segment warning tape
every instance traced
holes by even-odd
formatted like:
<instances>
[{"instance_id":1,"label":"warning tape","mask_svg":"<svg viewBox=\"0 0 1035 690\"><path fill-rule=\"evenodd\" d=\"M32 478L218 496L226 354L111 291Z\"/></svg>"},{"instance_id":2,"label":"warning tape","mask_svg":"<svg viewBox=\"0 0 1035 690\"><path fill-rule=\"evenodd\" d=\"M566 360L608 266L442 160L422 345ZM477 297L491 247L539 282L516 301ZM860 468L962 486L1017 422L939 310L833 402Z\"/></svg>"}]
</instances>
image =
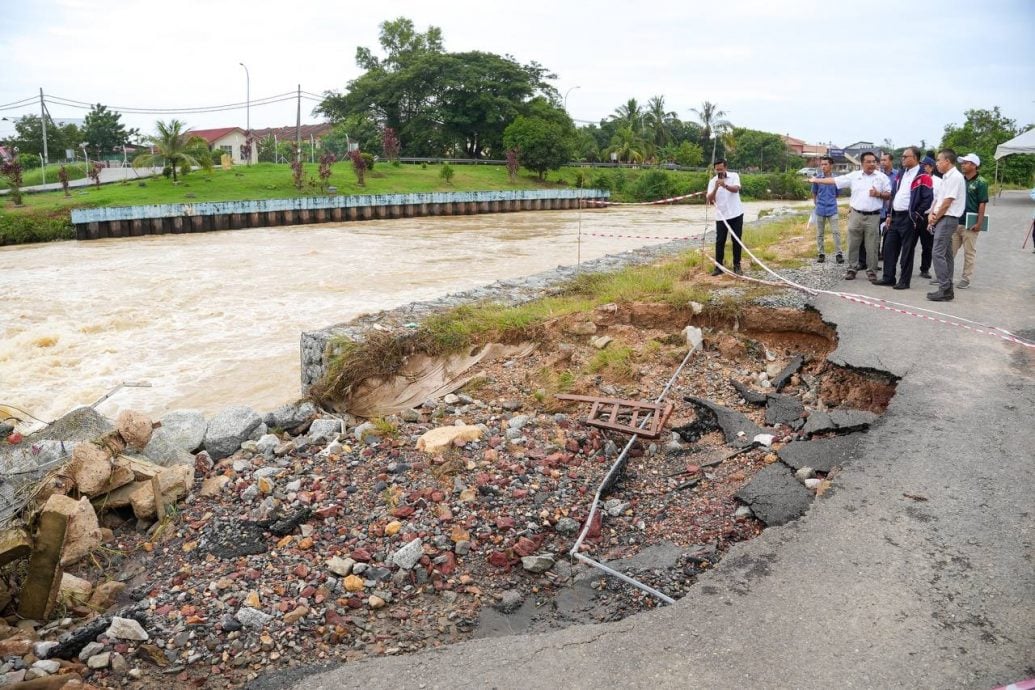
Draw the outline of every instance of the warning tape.
<instances>
[{"instance_id":1,"label":"warning tape","mask_svg":"<svg viewBox=\"0 0 1035 690\"><path fill-rule=\"evenodd\" d=\"M916 306L858 294L812 288L800 284L774 271L755 256L742 240L733 231L726 220L720 216L719 220L725 224L733 241L737 242L753 261L782 284L814 296L820 294L825 294L872 307L956 327L983 335L988 335L1035 350L1035 343L1019 337L1006 329ZM732 273L720 265L723 272L742 279L757 280Z\"/></svg>"},{"instance_id":2,"label":"warning tape","mask_svg":"<svg viewBox=\"0 0 1035 690\"><path fill-rule=\"evenodd\" d=\"M587 206L596 207L619 206L638 206L661 205L669 204L688 199L703 196L706 192L697 192L689 194L646 202L619 202L591 199L581 199Z\"/></svg>"},{"instance_id":3,"label":"warning tape","mask_svg":"<svg viewBox=\"0 0 1035 690\"><path fill-rule=\"evenodd\" d=\"M636 235L629 235L583 232L581 236L587 236L611 238L637 239L660 240L691 240L700 239L702 236L658 236Z\"/></svg>"}]
</instances>

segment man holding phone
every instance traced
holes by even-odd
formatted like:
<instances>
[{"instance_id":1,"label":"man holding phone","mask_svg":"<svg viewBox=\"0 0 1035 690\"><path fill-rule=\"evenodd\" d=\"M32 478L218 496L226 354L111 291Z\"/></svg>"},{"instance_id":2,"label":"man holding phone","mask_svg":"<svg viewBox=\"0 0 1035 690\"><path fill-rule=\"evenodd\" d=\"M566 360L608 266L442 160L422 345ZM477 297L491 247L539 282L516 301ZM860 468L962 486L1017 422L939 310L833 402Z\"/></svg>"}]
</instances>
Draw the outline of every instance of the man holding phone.
<instances>
[{"instance_id":1,"label":"man holding phone","mask_svg":"<svg viewBox=\"0 0 1035 690\"><path fill-rule=\"evenodd\" d=\"M714 164L715 174L708 183L706 201L715 206L717 213L716 230L715 261L720 265L724 263L726 241L729 230L733 231L737 239L732 239L733 271L741 276L741 244L736 240L742 238L743 224L743 209L739 193L741 188L739 174L727 171L726 159L719 159ZM716 276L722 275L723 271L717 266L710 275Z\"/></svg>"}]
</instances>

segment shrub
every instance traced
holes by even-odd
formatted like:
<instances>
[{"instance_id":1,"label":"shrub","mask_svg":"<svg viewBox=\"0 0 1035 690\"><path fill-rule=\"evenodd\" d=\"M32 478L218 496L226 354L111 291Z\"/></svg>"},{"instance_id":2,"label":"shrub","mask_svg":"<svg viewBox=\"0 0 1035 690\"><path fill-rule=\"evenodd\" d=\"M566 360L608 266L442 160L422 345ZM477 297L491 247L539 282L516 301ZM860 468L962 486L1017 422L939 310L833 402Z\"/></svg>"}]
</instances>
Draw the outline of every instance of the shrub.
<instances>
[{"instance_id":1,"label":"shrub","mask_svg":"<svg viewBox=\"0 0 1035 690\"><path fill-rule=\"evenodd\" d=\"M0 245L8 245L74 239L74 230L67 213L62 213L52 216L43 214L27 213L16 213L6 214L0 213Z\"/></svg>"},{"instance_id":2,"label":"shrub","mask_svg":"<svg viewBox=\"0 0 1035 690\"><path fill-rule=\"evenodd\" d=\"M575 186L579 188L586 188L588 180L588 176L585 171L580 169L575 172Z\"/></svg>"},{"instance_id":3,"label":"shrub","mask_svg":"<svg viewBox=\"0 0 1035 690\"><path fill-rule=\"evenodd\" d=\"M604 189L614 191L613 180L611 176L604 172L600 172L593 176L591 183L592 188L604 190Z\"/></svg>"},{"instance_id":4,"label":"shrub","mask_svg":"<svg viewBox=\"0 0 1035 690\"><path fill-rule=\"evenodd\" d=\"M22 153L17 156L17 158L23 170L34 169L42 166L39 158L32 154Z\"/></svg>"},{"instance_id":5,"label":"shrub","mask_svg":"<svg viewBox=\"0 0 1035 690\"><path fill-rule=\"evenodd\" d=\"M168 179L171 178L173 171L173 167L167 163L163 168L162 173L163 176Z\"/></svg>"},{"instance_id":6,"label":"shrub","mask_svg":"<svg viewBox=\"0 0 1035 690\"><path fill-rule=\"evenodd\" d=\"M455 172L451 165L448 163L443 163L443 164L439 173L439 177L448 184L451 184L454 176Z\"/></svg>"},{"instance_id":7,"label":"shrub","mask_svg":"<svg viewBox=\"0 0 1035 690\"><path fill-rule=\"evenodd\" d=\"M353 169L357 179L357 184L360 186L365 186L365 173L367 169L366 157L370 154L364 154L357 150L352 150L349 154L352 163Z\"/></svg>"},{"instance_id":8,"label":"shrub","mask_svg":"<svg viewBox=\"0 0 1035 690\"><path fill-rule=\"evenodd\" d=\"M642 201L650 201L672 197L677 195L679 186L674 177L665 171L658 169L652 169L639 176L632 189L632 195L635 200Z\"/></svg>"},{"instance_id":9,"label":"shrub","mask_svg":"<svg viewBox=\"0 0 1035 690\"><path fill-rule=\"evenodd\" d=\"M613 181L611 188L612 190L620 193L624 191L628 182L628 175L624 169L618 168L620 169L615 170L612 177Z\"/></svg>"},{"instance_id":10,"label":"shrub","mask_svg":"<svg viewBox=\"0 0 1035 690\"><path fill-rule=\"evenodd\" d=\"M366 170L372 171L374 168L375 160L373 155L369 153L363 152L361 155L366 165Z\"/></svg>"}]
</instances>

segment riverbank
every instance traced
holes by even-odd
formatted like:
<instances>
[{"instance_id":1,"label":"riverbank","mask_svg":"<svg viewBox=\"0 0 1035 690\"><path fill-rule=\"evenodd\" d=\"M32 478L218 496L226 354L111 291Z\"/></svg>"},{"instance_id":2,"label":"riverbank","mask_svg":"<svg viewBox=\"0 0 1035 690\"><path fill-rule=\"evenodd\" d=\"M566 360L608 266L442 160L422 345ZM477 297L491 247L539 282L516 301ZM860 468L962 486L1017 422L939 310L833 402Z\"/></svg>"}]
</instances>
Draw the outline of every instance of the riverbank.
<instances>
[{"instance_id":1,"label":"riverbank","mask_svg":"<svg viewBox=\"0 0 1035 690\"><path fill-rule=\"evenodd\" d=\"M75 239L69 215L71 209L215 201L290 199L309 196L372 194L400 194L422 192L556 189L574 187L608 189L615 201L640 201L703 191L708 180L707 173L642 169L564 168L544 181L524 170L511 181L505 167L492 165L452 166L453 178L448 182L441 177L442 166L395 165L379 163L365 175L365 185L359 186L349 164L339 163L332 166L332 174L325 185L319 182L316 166L306 165L303 190L293 187L290 167L283 165L266 164L194 172L175 183L161 176L139 181L76 188L68 198L59 191L24 195L24 207L15 207L7 200L0 201L0 245ZM745 200L802 199L808 197L805 182L792 174L773 175L742 175Z\"/></svg>"}]
</instances>

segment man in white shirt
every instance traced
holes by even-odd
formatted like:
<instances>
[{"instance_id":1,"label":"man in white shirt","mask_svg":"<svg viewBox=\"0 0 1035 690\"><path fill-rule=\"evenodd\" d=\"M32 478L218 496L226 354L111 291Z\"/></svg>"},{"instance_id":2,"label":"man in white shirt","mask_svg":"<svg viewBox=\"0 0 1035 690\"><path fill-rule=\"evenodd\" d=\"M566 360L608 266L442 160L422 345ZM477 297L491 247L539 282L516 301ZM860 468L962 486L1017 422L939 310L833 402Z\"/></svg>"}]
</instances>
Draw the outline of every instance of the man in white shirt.
<instances>
[{"instance_id":1,"label":"man in white shirt","mask_svg":"<svg viewBox=\"0 0 1035 690\"><path fill-rule=\"evenodd\" d=\"M832 178L810 178L809 182L817 184L834 184L839 189L850 188L851 192L848 225L849 251L849 267L845 275L847 281L855 278L857 270L863 268L858 264L860 246L865 248L867 277L872 283L877 281L876 271L879 254L879 229L880 215L884 201L891 198L891 186L888 177L877 169L877 156L871 152L864 152L861 157L863 169Z\"/></svg>"},{"instance_id":2,"label":"man in white shirt","mask_svg":"<svg viewBox=\"0 0 1035 690\"><path fill-rule=\"evenodd\" d=\"M741 244L737 240L742 238L743 226L743 209L739 193L741 188L739 174L727 171L727 163L723 158L714 163L715 174L708 183L706 201L715 206L717 214L716 228L715 261L720 265L724 263L725 247L728 233L727 224L736 236L732 241L733 269L736 274L741 275ZM716 267L710 275L717 276L722 275L723 271Z\"/></svg>"},{"instance_id":3,"label":"man in white shirt","mask_svg":"<svg viewBox=\"0 0 1035 690\"><path fill-rule=\"evenodd\" d=\"M952 248L952 240L966 205L966 180L956 167L957 155L952 149L944 149L939 152L936 164L938 170L942 173L941 184L935 187L933 204L928 219L928 228L934 234L933 257L933 265L939 290L927 294L927 299L934 301L950 301L954 299L953 285L954 259Z\"/></svg>"}]
</instances>

